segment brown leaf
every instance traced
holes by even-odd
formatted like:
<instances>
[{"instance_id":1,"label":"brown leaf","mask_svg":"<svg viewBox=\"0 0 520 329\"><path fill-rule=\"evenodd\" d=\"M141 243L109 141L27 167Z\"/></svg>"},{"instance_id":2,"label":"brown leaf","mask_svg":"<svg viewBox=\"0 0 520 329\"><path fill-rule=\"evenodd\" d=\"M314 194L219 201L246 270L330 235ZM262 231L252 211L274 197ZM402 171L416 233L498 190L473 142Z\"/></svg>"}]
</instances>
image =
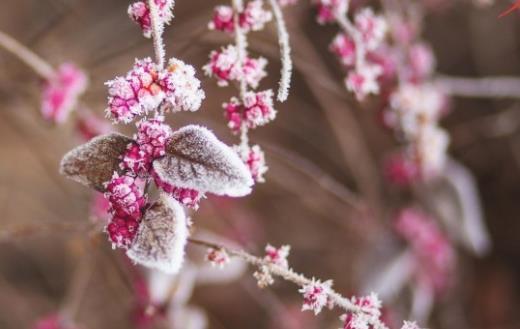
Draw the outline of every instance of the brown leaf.
<instances>
[{"instance_id":1,"label":"brown leaf","mask_svg":"<svg viewBox=\"0 0 520 329\"><path fill-rule=\"evenodd\" d=\"M134 241L127 252L128 257L137 263L145 266L158 269L168 273L177 273L182 264L184 256L184 249L187 242L188 234L187 222L184 211L181 205L173 199L163 194L160 200L155 203L145 212Z\"/></svg>"},{"instance_id":2,"label":"brown leaf","mask_svg":"<svg viewBox=\"0 0 520 329\"><path fill-rule=\"evenodd\" d=\"M115 170L120 172L119 164L128 144L132 142L132 139L117 133L112 133L99 136L86 143L75 148L67 153L63 158L60 165L60 173L73 180L102 192L105 190L104 183L110 180Z\"/></svg>"},{"instance_id":3,"label":"brown leaf","mask_svg":"<svg viewBox=\"0 0 520 329\"><path fill-rule=\"evenodd\" d=\"M171 141L167 146L165 157L154 161L153 166L155 171L162 180L177 187L193 189L203 192L208 192L220 195L227 195L236 197L250 194L253 180L249 171L234 150L217 139L214 134L204 127L190 125L180 129L173 134Z\"/></svg>"}]
</instances>

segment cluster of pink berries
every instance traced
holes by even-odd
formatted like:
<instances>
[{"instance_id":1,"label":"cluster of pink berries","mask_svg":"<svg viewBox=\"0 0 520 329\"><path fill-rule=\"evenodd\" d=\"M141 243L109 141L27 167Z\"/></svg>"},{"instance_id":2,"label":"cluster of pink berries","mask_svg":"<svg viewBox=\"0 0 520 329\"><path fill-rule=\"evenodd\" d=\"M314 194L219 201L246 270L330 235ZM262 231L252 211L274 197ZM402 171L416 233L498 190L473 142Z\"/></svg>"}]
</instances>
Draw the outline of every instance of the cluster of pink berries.
<instances>
[{"instance_id":1,"label":"cluster of pink berries","mask_svg":"<svg viewBox=\"0 0 520 329\"><path fill-rule=\"evenodd\" d=\"M210 62L203 67L206 76L215 77L219 86L228 86L230 81L234 81L239 82L244 80L250 88L257 88L261 80L266 76L265 67L267 64L267 60L262 57L256 59L248 57L245 57L241 65L239 62L239 53L237 49L234 45L228 45L227 47L223 48L219 51L212 51L210 54Z\"/></svg>"},{"instance_id":2,"label":"cluster of pink berries","mask_svg":"<svg viewBox=\"0 0 520 329\"><path fill-rule=\"evenodd\" d=\"M227 86L231 80L237 82L241 87L241 97L233 97L230 101L223 104L229 128L236 134L240 133L241 142L234 148L242 160L248 167L256 183L264 181L264 175L267 171L264 153L258 145L249 145L247 136L248 130L264 125L274 119L276 114L273 104L273 90L255 91L262 79L267 75L265 69L268 61L263 57L255 58L248 57L245 40L243 44L229 45L221 50L210 52L210 61L203 68L206 74L211 77L215 77L219 86ZM272 12L263 9L264 2L260 0L254 0L246 3L240 12L230 6L220 5L215 8L213 19L209 24L209 29L230 33L241 33L244 39L247 33L263 29L266 23L272 19ZM294 3L296 1L289 1L283 5Z\"/></svg>"},{"instance_id":3,"label":"cluster of pink berries","mask_svg":"<svg viewBox=\"0 0 520 329\"><path fill-rule=\"evenodd\" d=\"M272 13L263 9L263 0L255 0L247 2L242 12L237 15L231 6L223 5L215 6L214 13L212 20L208 25L209 29L216 30L228 33L234 33L235 29L235 16L238 21L239 28L245 32L254 31L258 31L264 28L264 25L272 19Z\"/></svg>"},{"instance_id":4,"label":"cluster of pink berries","mask_svg":"<svg viewBox=\"0 0 520 329\"><path fill-rule=\"evenodd\" d=\"M88 79L84 72L71 63L63 63L57 70L54 75L45 81L42 90L42 104L41 111L44 118L52 122L60 124L66 121L70 113L77 104L79 96L85 91L88 83Z\"/></svg>"},{"instance_id":5,"label":"cluster of pink berries","mask_svg":"<svg viewBox=\"0 0 520 329\"><path fill-rule=\"evenodd\" d=\"M371 328L373 323L380 319L382 315L381 308L381 302L376 294L372 293L371 295L360 297L352 297L351 300L352 304L363 308L364 312L354 313L349 313L343 314L340 318L343 322L343 329L352 329Z\"/></svg>"},{"instance_id":6,"label":"cluster of pink berries","mask_svg":"<svg viewBox=\"0 0 520 329\"><path fill-rule=\"evenodd\" d=\"M363 100L368 94L378 94L381 88L380 83L380 79L384 72L384 68L375 58L372 53L376 52L382 46L387 30L387 22L383 17L375 15L373 11L369 8L364 8L355 12L353 22L348 19L349 0L319 0L317 3L317 20L319 24L332 23L338 23L342 30L333 40L330 46L330 50L337 56L342 64L348 72L345 82L346 87L349 91L353 92L358 100Z\"/></svg>"},{"instance_id":7,"label":"cluster of pink berries","mask_svg":"<svg viewBox=\"0 0 520 329\"><path fill-rule=\"evenodd\" d=\"M205 93L200 89L200 82L195 76L194 68L175 58L170 59L166 68L161 70L149 57L141 60L136 60L134 67L125 77L118 77L106 83L109 88L109 94L107 114L113 117L114 121L128 123L132 121L135 117L145 115L160 107L164 110L177 111L195 111L199 109Z\"/></svg>"},{"instance_id":8,"label":"cluster of pink berries","mask_svg":"<svg viewBox=\"0 0 520 329\"><path fill-rule=\"evenodd\" d=\"M433 218L426 214L422 211L414 208L405 208L398 213L395 222L395 226L397 233L403 237L409 244L415 258L415 269L414 267L415 278L419 284L424 285L437 293L443 293L449 284L449 277L455 266L455 254L452 245L448 239L436 224Z\"/></svg>"},{"instance_id":9,"label":"cluster of pink berries","mask_svg":"<svg viewBox=\"0 0 520 329\"><path fill-rule=\"evenodd\" d=\"M137 1L129 6L128 10L128 14L132 20L140 26L142 30L145 37L150 38L152 33L152 29L151 22L152 24L150 9L146 1ZM172 11L174 3L174 0L154 0L158 10L158 16L161 21L160 27L165 24L169 24L173 16Z\"/></svg>"},{"instance_id":10,"label":"cluster of pink berries","mask_svg":"<svg viewBox=\"0 0 520 329\"><path fill-rule=\"evenodd\" d=\"M391 182L401 185L408 185L418 180L424 180L436 176L443 170L446 158L446 153L449 142L449 136L438 124L439 120L447 113L447 99L443 92L435 85L429 81L433 73L435 62L433 54L429 46L420 41L414 41L418 36L414 33L416 29L400 21L394 29L394 40L396 45L388 52L387 61L391 62L392 72L388 71L385 86L385 92L388 96L383 99L382 114L383 124L396 132L405 145L396 155L389 158L384 167Z\"/></svg>"},{"instance_id":11,"label":"cluster of pink berries","mask_svg":"<svg viewBox=\"0 0 520 329\"><path fill-rule=\"evenodd\" d=\"M330 280L323 282L313 279L311 283L303 286L299 291L303 296L303 302L302 311L308 310L313 311L315 315L319 314L323 308L327 306L332 309L333 303L329 298L332 281Z\"/></svg>"}]
</instances>

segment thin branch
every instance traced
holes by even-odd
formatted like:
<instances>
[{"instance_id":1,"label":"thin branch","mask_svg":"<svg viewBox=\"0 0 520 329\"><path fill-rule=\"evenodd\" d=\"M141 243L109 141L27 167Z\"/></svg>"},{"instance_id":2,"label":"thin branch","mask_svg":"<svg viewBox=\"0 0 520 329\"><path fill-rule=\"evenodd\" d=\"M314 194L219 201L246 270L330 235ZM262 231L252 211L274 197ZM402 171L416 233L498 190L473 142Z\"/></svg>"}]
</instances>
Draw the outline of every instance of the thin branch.
<instances>
[{"instance_id":1,"label":"thin branch","mask_svg":"<svg viewBox=\"0 0 520 329\"><path fill-rule=\"evenodd\" d=\"M435 79L435 83L449 95L463 97L486 98L520 98L520 77L509 77L505 76L499 77L467 78L444 76L440 75Z\"/></svg>"},{"instance_id":2,"label":"thin branch","mask_svg":"<svg viewBox=\"0 0 520 329\"><path fill-rule=\"evenodd\" d=\"M308 278L303 275L296 272L290 268L278 265L269 261L250 254L243 250L229 248L215 243L197 239L189 238L188 241L193 244L217 250L222 250L232 257L236 257L259 269L267 269L271 275L275 275L293 283L301 287L308 285L313 284L313 280ZM355 313L369 313L370 310L362 306L358 306L332 289L331 287L327 292L328 298L337 306L348 312ZM371 324L376 328L387 328L384 324L379 321Z\"/></svg>"},{"instance_id":3,"label":"thin branch","mask_svg":"<svg viewBox=\"0 0 520 329\"><path fill-rule=\"evenodd\" d=\"M17 57L33 70L41 77L45 79L49 79L54 75L54 70L52 66L47 62L28 48L23 45L13 38L0 30L0 46Z\"/></svg>"},{"instance_id":4,"label":"thin branch","mask_svg":"<svg viewBox=\"0 0 520 329\"><path fill-rule=\"evenodd\" d=\"M247 53L247 40L244 32L240 25L239 19L239 15L244 9L242 0L232 0L233 8L236 13L234 17L235 43L237 48L238 56L238 66L242 69ZM240 81L240 97L242 102L244 101L245 95L247 91L247 84L246 80L242 78Z\"/></svg>"},{"instance_id":5,"label":"thin branch","mask_svg":"<svg viewBox=\"0 0 520 329\"><path fill-rule=\"evenodd\" d=\"M270 5L272 9L277 25L278 39L280 47L281 61L282 66L281 71L281 75L277 97L278 101L283 102L287 100L290 86L292 71L292 60L290 54L291 50L289 42L289 36L282 12L277 0L269 0Z\"/></svg>"},{"instance_id":6,"label":"thin branch","mask_svg":"<svg viewBox=\"0 0 520 329\"><path fill-rule=\"evenodd\" d=\"M164 69L165 59L165 51L163 37L162 39L164 28L164 24L161 20L159 16L158 9L155 0L148 0L149 9L150 9L151 28L155 54L156 58L156 62L160 70Z\"/></svg>"}]
</instances>

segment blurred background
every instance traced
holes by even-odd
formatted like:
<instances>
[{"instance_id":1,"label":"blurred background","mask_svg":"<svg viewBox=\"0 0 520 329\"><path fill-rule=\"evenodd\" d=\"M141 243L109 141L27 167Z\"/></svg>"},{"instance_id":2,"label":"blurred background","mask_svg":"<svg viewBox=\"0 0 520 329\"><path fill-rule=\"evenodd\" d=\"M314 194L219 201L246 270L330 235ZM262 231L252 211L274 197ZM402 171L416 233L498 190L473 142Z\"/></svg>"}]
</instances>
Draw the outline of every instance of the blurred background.
<instances>
[{"instance_id":1,"label":"blurred background","mask_svg":"<svg viewBox=\"0 0 520 329\"><path fill-rule=\"evenodd\" d=\"M342 69L327 48L338 27L317 25L314 7L304 0L284 10L290 34L295 66L290 97L286 103L276 105L279 114L273 123L252 132L251 139L265 149L269 170L264 184L258 184L251 196L239 199L209 197L192 216L195 233L210 231L260 256L266 243L291 245L290 265L307 276L334 280L334 288L346 295L370 292L389 262L407 248L392 230L392 215L410 202L453 209L451 226L461 227L459 196L443 183L417 187L413 194L386 184L381 168L383 159L396 145L390 133L377 124L377 102L370 100L358 104L344 88ZM143 324L139 322L139 283L154 275L129 264L120 251L112 251L104 235L91 230L91 191L58 175L58 164L63 154L80 143L73 120L56 127L40 117L39 78L19 60L2 50L0 60L0 329L29 328L36 320L63 308L74 308L76 321L81 328L133 328ZM520 328L519 302L520 256L520 108L517 99L451 98L451 112L441 122L451 135L450 155L478 187L485 228L491 243L490 249L477 255L455 243L456 267L450 278L450 288L434 298L433 308L422 324L431 328L465 328L506 329ZM102 116L108 95L104 82L127 72L135 59L152 55L152 45L127 17L128 0L1 0L0 28L54 65L71 60L88 73L90 84L81 102ZM511 3L504 0L483 7L470 1L436 1L423 2L427 7L422 37L434 47L438 74L463 77L512 76L520 75L520 17L515 13L498 20L497 15ZM249 270L240 269L224 278L194 280L177 278L180 286L195 286L178 302L208 321L207 328L340 328L337 311L325 311L318 316L300 312L301 298L294 285L278 280L272 288L259 290ZM232 88L220 88L201 72L211 50L232 42L230 36L206 30L217 0L176 1L175 18L165 34L168 55L178 57L196 67L207 97L200 111L167 116L173 128L194 122L209 127L229 145L238 141L227 128L221 105L237 92ZM262 86L276 88L280 65L276 32L271 23L264 31L250 35L251 52L268 58L269 78L262 80ZM383 300L391 325L411 316L415 291L406 281L398 292ZM198 247L188 246L193 270L196 266ZM150 327L167 328L163 322L150 323ZM195 328L180 320L179 329ZM132 134L131 125L117 128ZM179 314L191 314L183 307Z\"/></svg>"}]
</instances>

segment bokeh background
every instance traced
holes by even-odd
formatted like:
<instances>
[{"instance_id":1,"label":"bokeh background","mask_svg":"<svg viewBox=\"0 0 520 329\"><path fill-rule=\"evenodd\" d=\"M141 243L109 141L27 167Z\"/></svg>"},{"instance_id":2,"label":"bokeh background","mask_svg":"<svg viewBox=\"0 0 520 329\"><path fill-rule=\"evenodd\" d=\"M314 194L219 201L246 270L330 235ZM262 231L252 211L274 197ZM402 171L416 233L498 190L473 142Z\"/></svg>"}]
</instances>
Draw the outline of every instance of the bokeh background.
<instances>
[{"instance_id":1,"label":"bokeh background","mask_svg":"<svg viewBox=\"0 0 520 329\"><path fill-rule=\"evenodd\" d=\"M360 105L344 90L341 69L327 48L337 28L315 24L313 7L304 1L285 10L295 63L291 94L287 103L277 105L278 118L271 124L251 132L253 141L265 147L269 169L266 183L259 184L252 195L241 199L209 198L192 217L196 230L210 230L243 246L253 253L261 253L265 243L292 245L290 261L294 268L310 276L334 279L336 289L348 295L364 289L367 277L379 271L381 262L404 246L391 235L390 218L393 211L411 199L383 181L380 161L395 145L392 136L376 123L376 106L369 101ZM54 127L43 120L39 112L39 81L32 71L12 56L0 50L0 329L29 328L36 319L67 304L78 263L89 268L91 275L78 307L77 320L86 328L106 329L132 328L133 291L126 282L135 271L118 252L113 252L103 236L88 231L90 192L58 175L58 164L63 153L81 142L75 135L73 123ZM519 328L520 238L520 106L516 100L453 98L451 112L442 123L451 135L450 155L467 167L476 179L493 248L480 258L458 249L458 267L454 287L436 304L429 328L471 328L500 329ZM127 0L2 0L0 4L0 29L13 36L53 64L72 60L89 73L90 85L83 102L102 115L107 94L104 82L127 71L135 59L151 55L152 47L126 15ZM469 1L431 1L424 25L424 39L431 43L438 60L439 74L473 77L520 74L520 17L515 14L499 20L496 15L510 3L498 0L495 5L480 7ZM298 312L302 301L293 284L278 282L272 289L258 290L249 270L240 279L216 285L197 285L189 303L204 308L211 328L338 328L337 312L325 312L318 317ZM212 49L233 41L226 36L206 30L213 8L219 1L201 0L177 1L174 20L165 35L168 55L178 57L197 67L207 97L200 112L171 115L168 120L175 128L191 122L206 125L230 145L236 141L227 128L220 104L237 92L232 88L220 88L200 71ZM251 51L269 59L269 76L261 86L275 86L279 75L278 47L274 27L270 25L264 32L251 34ZM384 302L397 318L408 317L409 292L405 291L393 300Z\"/></svg>"}]
</instances>

